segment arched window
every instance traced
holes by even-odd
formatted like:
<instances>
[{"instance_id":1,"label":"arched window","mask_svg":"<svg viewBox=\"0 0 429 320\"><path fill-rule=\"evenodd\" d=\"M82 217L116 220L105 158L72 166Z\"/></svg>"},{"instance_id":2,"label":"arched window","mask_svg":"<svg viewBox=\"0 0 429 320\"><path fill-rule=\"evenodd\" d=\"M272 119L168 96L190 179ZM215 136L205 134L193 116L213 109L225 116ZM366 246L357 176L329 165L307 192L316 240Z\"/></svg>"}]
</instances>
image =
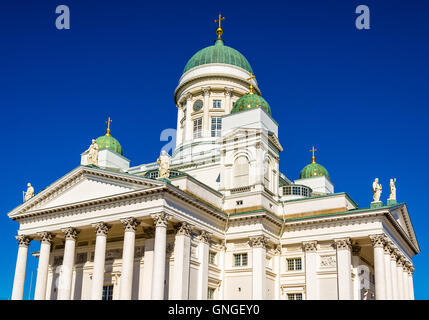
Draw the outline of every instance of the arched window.
<instances>
[{"instance_id":1,"label":"arched window","mask_svg":"<svg viewBox=\"0 0 429 320\"><path fill-rule=\"evenodd\" d=\"M238 187L247 186L249 185L249 163L246 157L244 156L240 156L236 160L235 159L233 173L234 171L234 179L233 183L234 187Z\"/></svg>"}]
</instances>

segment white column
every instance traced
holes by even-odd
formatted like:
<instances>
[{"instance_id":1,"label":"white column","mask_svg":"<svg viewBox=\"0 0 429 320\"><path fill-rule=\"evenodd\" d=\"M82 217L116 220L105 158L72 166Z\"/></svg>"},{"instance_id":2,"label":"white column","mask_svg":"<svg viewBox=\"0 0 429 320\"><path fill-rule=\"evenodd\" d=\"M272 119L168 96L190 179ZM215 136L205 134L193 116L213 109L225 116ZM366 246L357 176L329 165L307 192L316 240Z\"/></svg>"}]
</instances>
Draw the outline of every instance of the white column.
<instances>
[{"instance_id":1,"label":"white column","mask_svg":"<svg viewBox=\"0 0 429 320\"><path fill-rule=\"evenodd\" d=\"M211 133L209 114L209 108L210 110L209 101L210 91L210 87L204 87L203 89L202 87L204 99L203 114L203 132L202 136L205 137L210 137Z\"/></svg>"},{"instance_id":2,"label":"white column","mask_svg":"<svg viewBox=\"0 0 429 320\"><path fill-rule=\"evenodd\" d=\"M388 300L392 300L393 298L393 290L392 281L390 252L390 246L387 242L384 245L384 262L385 266L384 267L385 273L386 293L386 299Z\"/></svg>"},{"instance_id":3,"label":"white column","mask_svg":"<svg viewBox=\"0 0 429 320\"><path fill-rule=\"evenodd\" d=\"M361 300L360 282L359 275L359 270L358 268L360 264L360 257L361 247L354 245L356 246L352 246L352 258L351 258L354 276L353 287L353 299L356 300Z\"/></svg>"},{"instance_id":4,"label":"white column","mask_svg":"<svg viewBox=\"0 0 429 320\"><path fill-rule=\"evenodd\" d=\"M408 279L409 283L408 282L409 288L409 298L410 300L414 300L414 294L413 277L413 273L415 268L412 266L410 266L408 275Z\"/></svg>"},{"instance_id":5,"label":"white column","mask_svg":"<svg viewBox=\"0 0 429 320\"><path fill-rule=\"evenodd\" d=\"M122 219L120 220L124 227L124 240L123 244L122 267L121 274L120 285L119 300L131 300L132 293L133 273L134 262L135 244L135 232L137 227L140 223L133 217Z\"/></svg>"},{"instance_id":6,"label":"white column","mask_svg":"<svg viewBox=\"0 0 429 320\"><path fill-rule=\"evenodd\" d=\"M317 241L303 242L303 247L305 254L305 278L306 296L306 300L315 300L318 298L317 275L316 273L317 269Z\"/></svg>"},{"instance_id":7,"label":"white column","mask_svg":"<svg viewBox=\"0 0 429 320\"><path fill-rule=\"evenodd\" d=\"M276 275L275 280L274 291L275 289L274 298L276 300L280 300L281 298L280 278L281 270L281 264L280 266L281 260L281 244L279 244L276 248L273 263L273 269Z\"/></svg>"},{"instance_id":8,"label":"white column","mask_svg":"<svg viewBox=\"0 0 429 320\"><path fill-rule=\"evenodd\" d=\"M190 261L190 240L191 226L185 222L181 222L175 226L176 230L175 242L174 249L174 265L173 269L174 279L172 291L172 299L177 300L185 300L189 299L189 283Z\"/></svg>"},{"instance_id":9,"label":"white column","mask_svg":"<svg viewBox=\"0 0 429 320\"><path fill-rule=\"evenodd\" d=\"M409 300L409 295L408 288L409 290L408 275L408 265L410 265L410 263L409 262L405 260L403 263L403 272L402 276L403 286L403 292L404 290L403 299L405 300Z\"/></svg>"},{"instance_id":10,"label":"white column","mask_svg":"<svg viewBox=\"0 0 429 320\"><path fill-rule=\"evenodd\" d=\"M353 300L352 289L351 264L351 251L350 253L351 245L351 238L346 238L344 239L336 239L335 243L337 251L337 269L338 293L338 300Z\"/></svg>"},{"instance_id":11,"label":"white column","mask_svg":"<svg viewBox=\"0 0 429 320\"><path fill-rule=\"evenodd\" d=\"M198 273L198 283L197 300L207 300L208 286L208 276L209 254L209 250L210 234L206 231L202 230L198 237L199 243L198 247L199 253L200 267Z\"/></svg>"},{"instance_id":12,"label":"white column","mask_svg":"<svg viewBox=\"0 0 429 320\"><path fill-rule=\"evenodd\" d=\"M397 255L393 246L391 244L390 263L391 270L392 288L392 299L395 300L399 300L399 292L398 283L397 278L398 280L397 271Z\"/></svg>"},{"instance_id":13,"label":"white column","mask_svg":"<svg viewBox=\"0 0 429 320\"><path fill-rule=\"evenodd\" d=\"M49 262L50 250L52 242L53 237L54 237L51 233L47 232L42 232L37 234L41 238L41 242L39 260L38 268L37 273L37 277L35 291L34 300L45 300L46 296L47 278Z\"/></svg>"},{"instance_id":14,"label":"white column","mask_svg":"<svg viewBox=\"0 0 429 320\"><path fill-rule=\"evenodd\" d=\"M221 269L221 273L220 278L221 278L221 282L219 290L219 298L220 300L224 300L225 294L225 259L226 247L226 243L223 242L221 246L220 244L219 261L219 268Z\"/></svg>"},{"instance_id":15,"label":"white column","mask_svg":"<svg viewBox=\"0 0 429 320\"><path fill-rule=\"evenodd\" d=\"M266 300L266 245L267 241L265 236L250 237L250 244L252 248L252 285L253 290L252 300Z\"/></svg>"},{"instance_id":16,"label":"white column","mask_svg":"<svg viewBox=\"0 0 429 320\"><path fill-rule=\"evenodd\" d=\"M385 237L382 233L378 235L371 235L370 237L372 244L374 248L374 262L375 282L376 300L386 300L386 291L385 272L384 268L385 264L384 259L384 247Z\"/></svg>"},{"instance_id":17,"label":"white column","mask_svg":"<svg viewBox=\"0 0 429 320\"><path fill-rule=\"evenodd\" d=\"M192 140L193 133L193 129L191 116L192 110L192 94L190 93L188 93L184 96L186 96L186 111L185 130L185 142L190 142L188 141Z\"/></svg>"},{"instance_id":18,"label":"white column","mask_svg":"<svg viewBox=\"0 0 429 320\"><path fill-rule=\"evenodd\" d=\"M71 293L73 273L74 262L75 254L75 246L77 237L79 232L74 228L69 227L62 230L65 235L65 243L64 254L63 259L62 270L59 281L58 296L58 300L71 300Z\"/></svg>"},{"instance_id":19,"label":"white column","mask_svg":"<svg viewBox=\"0 0 429 320\"><path fill-rule=\"evenodd\" d=\"M231 97L233 89L234 88L225 87L225 94L226 106L224 107L225 111L225 114L230 114L230 113L232 109Z\"/></svg>"},{"instance_id":20,"label":"white column","mask_svg":"<svg viewBox=\"0 0 429 320\"><path fill-rule=\"evenodd\" d=\"M93 225L96 231L96 240L94 258L93 274L92 278L91 299L94 300L101 300L104 282L104 278L105 260L106 248L107 236L108 230L112 227L102 222L100 222Z\"/></svg>"},{"instance_id":21,"label":"white column","mask_svg":"<svg viewBox=\"0 0 429 320\"><path fill-rule=\"evenodd\" d=\"M176 136L176 147L183 143L182 138L183 137L181 121L183 118L184 114L182 105L178 101L178 114Z\"/></svg>"},{"instance_id":22,"label":"white column","mask_svg":"<svg viewBox=\"0 0 429 320\"><path fill-rule=\"evenodd\" d=\"M23 298L24 287L26 267L27 261L28 252L28 248L29 244L32 239L25 235L19 235L15 237L18 241L19 245L17 257L15 273L11 300L22 300Z\"/></svg>"},{"instance_id":23,"label":"white column","mask_svg":"<svg viewBox=\"0 0 429 320\"><path fill-rule=\"evenodd\" d=\"M150 300L152 295L151 289L152 289L153 264L154 244L154 228L150 227L144 229L144 233L146 238L144 245L145 249L144 256L144 263L143 278L141 282L142 289L141 292L142 294L140 299L146 300Z\"/></svg>"},{"instance_id":24,"label":"white column","mask_svg":"<svg viewBox=\"0 0 429 320\"><path fill-rule=\"evenodd\" d=\"M152 288L152 300L164 300L164 288L165 274L166 252L166 238L167 224L170 216L165 213L160 213L152 216L156 227L155 231L154 254L153 265Z\"/></svg>"},{"instance_id":25,"label":"white column","mask_svg":"<svg viewBox=\"0 0 429 320\"><path fill-rule=\"evenodd\" d=\"M403 280L403 259L400 255L398 249L397 254L397 263L396 267L397 273L398 293L398 298L399 300L403 300L405 299L404 295Z\"/></svg>"}]
</instances>

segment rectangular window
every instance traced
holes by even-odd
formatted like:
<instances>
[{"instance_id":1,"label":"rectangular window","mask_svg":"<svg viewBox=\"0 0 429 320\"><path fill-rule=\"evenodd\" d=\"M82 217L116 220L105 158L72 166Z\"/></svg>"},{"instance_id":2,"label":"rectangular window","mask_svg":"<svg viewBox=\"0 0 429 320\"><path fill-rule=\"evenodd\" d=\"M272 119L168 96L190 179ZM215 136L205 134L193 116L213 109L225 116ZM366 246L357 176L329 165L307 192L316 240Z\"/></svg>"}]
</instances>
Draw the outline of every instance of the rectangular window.
<instances>
[{"instance_id":1,"label":"rectangular window","mask_svg":"<svg viewBox=\"0 0 429 320\"><path fill-rule=\"evenodd\" d=\"M247 266L248 262L248 257L247 253L242 253L240 254L234 254L234 266L238 267L239 266Z\"/></svg>"},{"instance_id":2,"label":"rectangular window","mask_svg":"<svg viewBox=\"0 0 429 320\"><path fill-rule=\"evenodd\" d=\"M221 100L213 100L213 108L220 109L221 107Z\"/></svg>"},{"instance_id":3,"label":"rectangular window","mask_svg":"<svg viewBox=\"0 0 429 320\"><path fill-rule=\"evenodd\" d=\"M219 137L221 134L222 123L221 122L222 118L218 117L212 117L211 120L211 137Z\"/></svg>"},{"instance_id":4,"label":"rectangular window","mask_svg":"<svg viewBox=\"0 0 429 320\"><path fill-rule=\"evenodd\" d=\"M290 293L292 294L287 294L288 298L288 300L302 300L302 293Z\"/></svg>"},{"instance_id":5,"label":"rectangular window","mask_svg":"<svg viewBox=\"0 0 429 320\"><path fill-rule=\"evenodd\" d=\"M301 270L302 270L302 263L301 258L294 258L292 259L287 259L288 271Z\"/></svg>"},{"instance_id":6,"label":"rectangular window","mask_svg":"<svg viewBox=\"0 0 429 320\"><path fill-rule=\"evenodd\" d=\"M214 300L215 288L210 288L209 286L208 290L207 299L210 300Z\"/></svg>"},{"instance_id":7,"label":"rectangular window","mask_svg":"<svg viewBox=\"0 0 429 320\"><path fill-rule=\"evenodd\" d=\"M202 118L200 118L195 120L194 119L193 128L193 135L194 139L197 138L201 138L202 134Z\"/></svg>"},{"instance_id":8,"label":"rectangular window","mask_svg":"<svg viewBox=\"0 0 429 320\"><path fill-rule=\"evenodd\" d=\"M293 195L300 195L300 188L298 187L294 187L296 186L292 187L292 191Z\"/></svg>"},{"instance_id":9,"label":"rectangular window","mask_svg":"<svg viewBox=\"0 0 429 320\"><path fill-rule=\"evenodd\" d=\"M216 253L212 251L210 251L209 254L209 264L216 264Z\"/></svg>"},{"instance_id":10,"label":"rectangular window","mask_svg":"<svg viewBox=\"0 0 429 320\"><path fill-rule=\"evenodd\" d=\"M113 285L106 285L108 286L103 286L102 300L112 300L113 296Z\"/></svg>"}]
</instances>

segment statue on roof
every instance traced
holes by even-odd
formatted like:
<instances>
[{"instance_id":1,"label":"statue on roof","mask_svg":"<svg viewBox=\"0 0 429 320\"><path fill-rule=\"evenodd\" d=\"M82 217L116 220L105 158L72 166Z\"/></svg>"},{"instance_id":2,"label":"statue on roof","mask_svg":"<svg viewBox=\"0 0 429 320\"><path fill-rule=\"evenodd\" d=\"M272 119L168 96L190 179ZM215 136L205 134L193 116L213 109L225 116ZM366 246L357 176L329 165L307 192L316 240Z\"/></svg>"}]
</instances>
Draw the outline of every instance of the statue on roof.
<instances>
[{"instance_id":1,"label":"statue on roof","mask_svg":"<svg viewBox=\"0 0 429 320\"><path fill-rule=\"evenodd\" d=\"M396 178L392 179L390 179L390 195L388 200L396 200L396 189L395 185L396 181Z\"/></svg>"},{"instance_id":2,"label":"statue on roof","mask_svg":"<svg viewBox=\"0 0 429 320\"><path fill-rule=\"evenodd\" d=\"M27 190L28 191L24 192L24 202L28 200L34 196L34 189L29 182L27 185Z\"/></svg>"},{"instance_id":3,"label":"statue on roof","mask_svg":"<svg viewBox=\"0 0 429 320\"><path fill-rule=\"evenodd\" d=\"M375 178L372 188L373 188L373 202L380 202L380 199L382 191L382 185L378 183L379 179L377 178Z\"/></svg>"},{"instance_id":4,"label":"statue on roof","mask_svg":"<svg viewBox=\"0 0 429 320\"><path fill-rule=\"evenodd\" d=\"M93 165L98 166L98 146L95 139L92 139L92 143L88 150L87 149L88 154L87 159L87 164L89 165Z\"/></svg>"},{"instance_id":5,"label":"statue on roof","mask_svg":"<svg viewBox=\"0 0 429 320\"><path fill-rule=\"evenodd\" d=\"M158 169L159 174L158 178L163 178L167 179L169 178L170 170L169 171L170 163L170 158L168 154L165 150L162 150L160 157L157 159L157 163L159 163L159 171Z\"/></svg>"}]
</instances>

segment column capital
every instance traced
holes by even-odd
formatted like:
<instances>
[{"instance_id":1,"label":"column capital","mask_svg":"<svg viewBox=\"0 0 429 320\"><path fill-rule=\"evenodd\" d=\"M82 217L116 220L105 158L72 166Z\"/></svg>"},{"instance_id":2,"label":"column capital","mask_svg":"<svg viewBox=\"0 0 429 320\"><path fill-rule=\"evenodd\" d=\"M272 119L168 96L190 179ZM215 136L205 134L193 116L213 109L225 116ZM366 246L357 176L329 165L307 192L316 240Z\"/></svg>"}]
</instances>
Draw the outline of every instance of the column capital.
<instances>
[{"instance_id":1,"label":"column capital","mask_svg":"<svg viewBox=\"0 0 429 320\"><path fill-rule=\"evenodd\" d=\"M188 101L192 100L193 95L191 94L193 93L187 92L185 95L186 100Z\"/></svg>"},{"instance_id":2,"label":"column capital","mask_svg":"<svg viewBox=\"0 0 429 320\"><path fill-rule=\"evenodd\" d=\"M397 256L397 267L399 267L403 268L405 260L402 256L398 255Z\"/></svg>"},{"instance_id":3,"label":"column capital","mask_svg":"<svg viewBox=\"0 0 429 320\"><path fill-rule=\"evenodd\" d=\"M99 222L92 225L95 229L97 237L98 236L107 236L108 231L111 227L111 226L103 222Z\"/></svg>"},{"instance_id":4,"label":"column capital","mask_svg":"<svg viewBox=\"0 0 429 320\"><path fill-rule=\"evenodd\" d=\"M192 225L186 222L181 222L174 225L174 229L176 230L176 235L178 236L183 235L189 237L190 237L192 229Z\"/></svg>"},{"instance_id":5,"label":"column capital","mask_svg":"<svg viewBox=\"0 0 429 320\"><path fill-rule=\"evenodd\" d=\"M371 235L369 236L372 244L374 248L384 248L385 239L385 235L383 234L377 234L375 235Z\"/></svg>"},{"instance_id":6,"label":"column capital","mask_svg":"<svg viewBox=\"0 0 429 320\"><path fill-rule=\"evenodd\" d=\"M60 230L65 234L65 240L76 240L79 233L80 233L76 228L70 227L65 228Z\"/></svg>"},{"instance_id":7,"label":"column capital","mask_svg":"<svg viewBox=\"0 0 429 320\"><path fill-rule=\"evenodd\" d=\"M335 244L337 250L350 250L351 248L351 239L349 238L343 238L341 239L336 239L334 240Z\"/></svg>"},{"instance_id":8,"label":"column capital","mask_svg":"<svg viewBox=\"0 0 429 320\"><path fill-rule=\"evenodd\" d=\"M359 256L361 251L361 247L356 245L352 245L352 255L355 256Z\"/></svg>"},{"instance_id":9,"label":"column capital","mask_svg":"<svg viewBox=\"0 0 429 320\"><path fill-rule=\"evenodd\" d=\"M148 239L154 238L155 230L155 228L153 227L148 227L143 229L144 233L144 237Z\"/></svg>"},{"instance_id":10,"label":"column capital","mask_svg":"<svg viewBox=\"0 0 429 320\"><path fill-rule=\"evenodd\" d=\"M28 247L30 242L33 239L26 235L17 235L16 234L15 239L19 241L18 242L19 247Z\"/></svg>"},{"instance_id":11,"label":"column capital","mask_svg":"<svg viewBox=\"0 0 429 320\"><path fill-rule=\"evenodd\" d=\"M404 257L403 260L402 267L404 272L408 273L409 265L411 265Z\"/></svg>"},{"instance_id":12,"label":"column capital","mask_svg":"<svg viewBox=\"0 0 429 320\"><path fill-rule=\"evenodd\" d=\"M50 244L52 243L54 237L56 236L49 232L40 232L36 234L40 237L41 237L41 243Z\"/></svg>"},{"instance_id":13,"label":"column capital","mask_svg":"<svg viewBox=\"0 0 429 320\"><path fill-rule=\"evenodd\" d=\"M209 244L211 239L211 233L208 232L204 230L201 230L197 238L200 242L206 243Z\"/></svg>"},{"instance_id":14,"label":"column capital","mask_svg":"<svg viewBox=\"0 0 429 320\"><path fill-rule=\"evenodd\" d=\"M233 92L233 88L229 87L225 87L224 90L225 88L225 96L231 96L232 92Z\"/></svg>"},{"instance_id":15,"label":"column capital","mask_svg":"<svg viewBox=\"0 0 429 320\"><path fill-rule=\"evenodd\" d=\"M171 216L164 212L160 212L162 213L159 213L151 215L154 221L154 225L157 227L167 227L168 221L169 220L171 219Z\"/></svg>"},{"instance_id":16,"label":"column capital","mask_svg":"<svg viewBox=\"0 0 429 320\"><path fill-rule=\"evenodd\" d=\"M128 218L121 219L120 222L123 224L125 233L126 232L135 232L137 228L140 223L136 218L132 217L128 217Z\"/></svg>"},{"instance_id":17,"label":"column capital","mask_svg":"<svg viewBox=\"0 0 429 320\"><path fill-rule=\"evenodd\" d=\"M390 257L392 261L396 261L397 259L397 249L394 248L392 244L391 243L390 252Z\"/></svg>"},{"instance_id":18,"label":"column capital","mask_svg":"<svg viewBox=\"0 0 429 320\"><path fill-rule=\"evenodd\" d=\"M210 94L211 88L209 87L202 87L201 89L203 93L203 96L210 96Z\"/></svg>"},{"instance_id":19,"label":"column capital","mask_svg":"<svg viewBox=\"0 0 429 320\"><path fill-rule=\"evenodd\" d=\"M317 241L315 240L313 241L307 241L302 243L303 245L303 250L306 252L316 252L317 250Z\"/></svg>"},{"instance_id":20,"label":"column capital","mask_svg":"<svg viewBox=\"0 0 429 320\"><path fill-rule=\"evenodd\" d=\"M261 236L257 236L251 237L249 239L249 243L251 247L256 248L266 248L267 244L267 238L263 235L259 235Z\"/></svg>"},{"instance_id":21,"label":"column capital","mask_svg":"<svg viewBox=\"0 0 429 320\"><path fill-rule=\"evenodd\" d=\"M411 277L413 274L415 269L416 268L412 265L411 264L408 270L408 273Z\"/></svg>"}]
</instances>

